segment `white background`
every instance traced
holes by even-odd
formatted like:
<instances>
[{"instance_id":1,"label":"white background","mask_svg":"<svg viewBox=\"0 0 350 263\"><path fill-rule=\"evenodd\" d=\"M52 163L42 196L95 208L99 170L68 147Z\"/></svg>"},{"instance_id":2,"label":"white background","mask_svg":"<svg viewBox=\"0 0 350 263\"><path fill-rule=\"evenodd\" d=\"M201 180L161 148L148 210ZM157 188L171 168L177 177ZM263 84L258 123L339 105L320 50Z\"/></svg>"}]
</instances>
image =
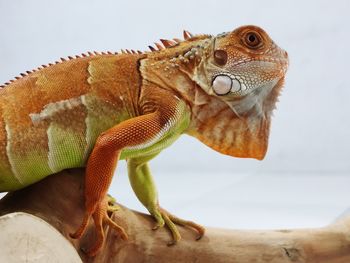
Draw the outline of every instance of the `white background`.
<instances>
[{"instance_id":1,"label":"white background","mask_svg":"<svg viewBox=\"0 0 350 263\"><path fill-rule=\"evenodd\" d=\"M160 194L161 205L179 216L195 219L199 223L212 226L236 228L272 228L322 226L337 218L350 205L350 101L349 68L350 54L349 47L350 1L205 1L98 1L70 0L52 1L0 0L0 83L5 82L22 72L65 56L79 54L86 51L117 51L122 48L146 50L148 45L161 38L181 37L183 28L195 33L219 34L245 24L254 24L263 27L277 43L289 52L290 66L285 87L273 119L269 151L264 161L237 159L218 154L194 139L184 136L151 163ZM129 185L123 161L119 166L110 191L122 204L139 210L145 211L135 198Z\"/></svg>"}]
</instances>

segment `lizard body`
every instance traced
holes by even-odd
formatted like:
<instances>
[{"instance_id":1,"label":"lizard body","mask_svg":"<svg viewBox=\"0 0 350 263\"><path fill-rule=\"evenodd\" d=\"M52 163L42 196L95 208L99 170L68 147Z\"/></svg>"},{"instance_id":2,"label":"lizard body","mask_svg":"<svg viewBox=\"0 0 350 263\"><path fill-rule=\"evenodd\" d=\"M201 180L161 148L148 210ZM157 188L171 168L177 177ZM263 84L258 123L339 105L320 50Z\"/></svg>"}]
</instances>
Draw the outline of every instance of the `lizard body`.
<instances>
[{"instance_id":1,"label":"lizard body","mask_svg":"<svg viewBox=\"0 0 350 263\"><path fill-rule=\"evenodd\" d=\"M136 102L139 91L141 79L137 71L137 57L125 55L104 55L84 57L66 61L34 72L12 83L8 86L0 90L0 107L2 119L0 133L0 153L1 165L0 190L7 191L18 189L37 181L48 175L70 167L83 167L96 139L100 133L120 122L138 115ZM120 67L120 64L127 64L128 68Z\"/></svg>"},{"instance_id":2,"label":"lizard body","mask_svg":"<svg viewBox=\"0 0 350 263\"><path fill-rule=\"evenodd\" d=\"M97 242L87 253L94 256L104 242L103 224L109 225L126 238L125 231L108 217L105 197L118 160L127 159L129 179L136 195L154 217L157 222L156 228L166 225L170 228L175 242L181 238L175 224L191 226L203 235L204 229L195 223L177 218L159 206L156 189L147 162L168 146L184 133L194 136L215 150L231 156L262 159L266 152L272 111L283 83L288 64L287 53L278 47L261 28L246 25L228 33L224 33L215 37L206 35L192 36L185 30L184 41L161 40L163 45L156 44L158 50L150 46L152 52L125 52L121 54L99 53L73 58L41 68L5 85L0 91L0 191L12 191L29 185L63 169L86 166L86 215L81 226L71 237L78 238L83 234L88 221L92 216L97 230Z\"/></svg>"}]
</instances>

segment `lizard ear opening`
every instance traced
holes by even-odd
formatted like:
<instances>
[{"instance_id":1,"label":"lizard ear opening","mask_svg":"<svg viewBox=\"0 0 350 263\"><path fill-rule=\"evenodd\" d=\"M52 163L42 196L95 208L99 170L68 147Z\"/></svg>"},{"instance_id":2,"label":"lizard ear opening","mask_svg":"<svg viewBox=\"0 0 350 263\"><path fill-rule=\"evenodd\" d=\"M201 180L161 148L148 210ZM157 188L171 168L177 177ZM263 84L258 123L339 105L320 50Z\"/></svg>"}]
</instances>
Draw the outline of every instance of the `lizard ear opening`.
<instances>
[{"instance_id":1,"label":"lizard ear opening","mask_svg":"<svg viewBox=\"0 0 350 263\"><path fill-rule=\"evenodd\" d=\"M212 83L213 91L214 91L216 95L221 96L228 94L231 91L233 82L231 78L225 75L219 75L215 77Z\"/></svg>"}]
</instances>

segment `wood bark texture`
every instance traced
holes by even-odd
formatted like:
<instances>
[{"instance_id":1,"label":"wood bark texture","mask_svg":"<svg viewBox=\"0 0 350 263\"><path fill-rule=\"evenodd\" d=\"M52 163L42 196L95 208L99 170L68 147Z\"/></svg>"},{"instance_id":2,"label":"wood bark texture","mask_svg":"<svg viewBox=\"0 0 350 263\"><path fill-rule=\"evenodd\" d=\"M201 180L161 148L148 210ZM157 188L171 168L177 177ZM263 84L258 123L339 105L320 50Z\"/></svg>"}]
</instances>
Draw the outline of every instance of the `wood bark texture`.
<instances>
[{"instance_id":1,"label":"wood bark texture","mask_svg":"<svg viewBox=\"0 0 350 263\"><path fill-rule=\"evenodd\" d=\"M88 258L80 248L87 248L95 243L94 228L91 220L88 231L81 240L73 240L69 236L79 225L84 213L84 169L71 169L48 177L38 183L21 190L7 194L0 202L0 215L20 211L30 213L43 219L53 226L73 244L84 262L161 263L181 262L250 263L288 263L293 262L326 263L350 263L350 216L324 228L292 230L234 230L207 228L205 236L200 241L195 241L195 232L189 228L178 227L183 239L177 244L168 248L167 243L170 239L170 233L164 228L153 232L154 220L150 216L130 210L123 206L112 215L112 219L125 228L129 236L129 241L123 241L112 231L106 228L106 241L102 250L95 258Z\"/></svg>"}]
</instances>

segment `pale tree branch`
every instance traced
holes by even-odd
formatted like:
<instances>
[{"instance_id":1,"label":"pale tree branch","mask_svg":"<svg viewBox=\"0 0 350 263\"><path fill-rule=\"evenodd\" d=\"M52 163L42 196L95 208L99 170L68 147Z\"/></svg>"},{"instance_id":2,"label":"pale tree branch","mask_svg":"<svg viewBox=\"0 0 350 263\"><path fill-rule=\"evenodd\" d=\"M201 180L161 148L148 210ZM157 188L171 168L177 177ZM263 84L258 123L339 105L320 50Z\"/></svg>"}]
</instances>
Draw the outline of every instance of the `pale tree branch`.
<instances>
[{"instance_id":1,"label":"pale tree branch","mask_svg":"<svg viewBox=\"0 0 350 263\"><path fill-rule=\"evenodd\" d=\"M113 231L106 229L106 240L105 245L99 254L94 258L88 258L79 248L93 246L94 238L94 228L91 221L88 230L81 240L72 240L69 236L79 225L83 217L84 206L83 189L84 169L72 169L50 176L38 183L24 189L9 194L0 201L0 215L21 211L35 215L43 219L53 226L73 244L84 262L123 262L134 263L193 262L208 262L223 263L231 262L248 263L252 262L271 263L304 262L331 263L350 262L350 218L345 218L332 225L323 228L313 229L254 231L247 231L207 228L206 234L200 241L195 241L195 232L190 229L179 227L182 239L177 245L169 247L166 245L170 238L169 232L165 228L155 231L151 230L155 221L149 216L128 209L122 206L120 210L114 213L112 218L126 230L129 236L129 241L124 241L115 235Z\"/></svg>"}]
</instances>

